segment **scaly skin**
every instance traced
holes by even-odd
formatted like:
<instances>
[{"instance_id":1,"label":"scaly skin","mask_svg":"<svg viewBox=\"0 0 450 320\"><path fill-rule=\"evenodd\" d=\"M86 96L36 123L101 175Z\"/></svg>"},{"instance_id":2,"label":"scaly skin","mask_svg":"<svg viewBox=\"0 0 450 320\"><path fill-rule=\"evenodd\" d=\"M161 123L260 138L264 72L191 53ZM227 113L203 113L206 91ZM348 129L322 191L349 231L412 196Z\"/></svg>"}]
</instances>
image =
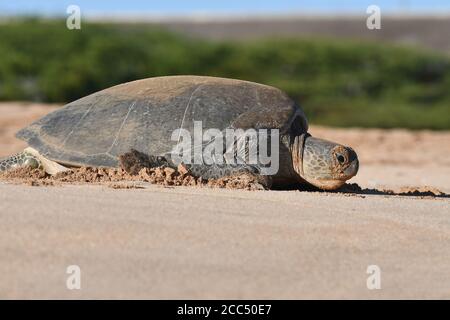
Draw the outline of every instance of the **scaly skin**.
<instances>
[{"instance_id":1,"label":"scaly skin","mask_svg":"<svg viewBox=\"0 0 450 320\"><path fill-rule=\"evenodd\" d=\"M28 166L35 169L43 167L39 159L33 155L25 151L20 153L19 153L3 159L0 159L0 172L1 172L22 167L24 167Z\"/></svg>"},{"instance_id":2,"label":"scaly skin","mask_svg":"<svg viewBox=\"0 0 450 320\"><path fill-rule=\"evenodd\" d=\"M319 188L326 190L333 190L338 188L344 184L346 180L350 179L357 174L359 166L357 155L353 149L333 142L309 136L305 139L302 162L302 172L300 172L301 177L311 184Z\"/></svg>"}]
</instances>

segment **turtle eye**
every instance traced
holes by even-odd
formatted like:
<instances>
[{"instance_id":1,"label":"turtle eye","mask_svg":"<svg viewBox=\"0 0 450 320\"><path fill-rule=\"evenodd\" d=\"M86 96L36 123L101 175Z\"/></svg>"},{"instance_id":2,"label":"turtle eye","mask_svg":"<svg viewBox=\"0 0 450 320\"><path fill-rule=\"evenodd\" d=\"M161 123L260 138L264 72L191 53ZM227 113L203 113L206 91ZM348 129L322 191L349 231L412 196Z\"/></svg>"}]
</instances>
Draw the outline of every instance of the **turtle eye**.
<instances>
[{"instance_id":1,"label":"turtle eye","mask_svg":"<svg viewBox=\"0 0 450 320\"><path fill-rule=\"evenodd\" d=\"M340 154L336 154L336 158L340 164L344 164L346 160L344 155Z\"/></svg>"}]
</instances>

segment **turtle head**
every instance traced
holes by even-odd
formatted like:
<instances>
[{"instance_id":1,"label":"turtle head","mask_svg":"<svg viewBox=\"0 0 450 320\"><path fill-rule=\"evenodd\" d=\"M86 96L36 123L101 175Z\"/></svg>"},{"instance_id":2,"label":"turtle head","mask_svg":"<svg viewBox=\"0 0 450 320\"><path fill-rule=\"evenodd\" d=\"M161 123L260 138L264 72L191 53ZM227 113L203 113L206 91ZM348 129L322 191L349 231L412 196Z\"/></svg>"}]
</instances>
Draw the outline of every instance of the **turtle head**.
<instances>
[{"instance_id":1,"label":"turtle head","mask_svg":"<svg viewBox=\"0 0 450 320\"><path fill-rule=\"evenodd\" d=\"M345 181L356 175L359 167L359 163L357 155L353 149L336 143L321 139L305 134L298 141L300 145L296 148L298 156L293 157L294 161L294 168L301 177L309 183L321 189L328 190L333 190L338 188L343 185Z\"/></svg>"}]
</instances>

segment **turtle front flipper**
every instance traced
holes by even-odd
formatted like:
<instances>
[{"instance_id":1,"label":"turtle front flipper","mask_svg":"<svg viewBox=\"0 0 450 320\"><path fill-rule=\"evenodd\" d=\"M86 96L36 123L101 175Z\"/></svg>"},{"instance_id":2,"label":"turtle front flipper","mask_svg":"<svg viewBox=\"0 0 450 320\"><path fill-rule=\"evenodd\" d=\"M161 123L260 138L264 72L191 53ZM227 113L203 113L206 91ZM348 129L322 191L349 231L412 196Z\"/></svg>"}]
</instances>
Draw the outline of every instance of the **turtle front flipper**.
<instances>
[{"instance_id":1,"label":"turtle front flipper","mask_svg":"<svg viewBox=\"0 0 450 320\"><path fill-rule=\"evenodd\" d=\"M191 174L196 177L201 177L208 180L213 179L218 179L230 177L230 178L237 177L246 177L253 181L256 186L257 184L259 189L270 189L272 185L272 177L267 175L261 175L260 170L257 166L246 164L235 164L237 165L225 164L198 165L192 164L194 165L185 165Z\"/></svg>"},{"instance_id":2,"label":"turtle front flipper","mask_svg":"<svg viewBox=\"0 0 450 320\"><path fill-rule=\"evenodd\" d=\"M128 152L119 156L119 160L120 166L123 169L128 173L134 175L138 174L141 169L146 168L151 168L158 167L162 166L175 167L172 162L168 161L165 157L161 156L157 156L149 155L145 154L134 149L132 149Z\"/></svg>"},{"instance_id":3,"label":"turtle front flipper","mask_svg":"<svg viewBox=\"0 0 450 320\"><path fill-rule=\"evenodd\" d=\"M40 160L36 156L25 150L25 151L11 156L6 158L0 159L0 172L19 168L24 167L29 167L35 169L42 168L42 164Z\"/></svg>"}]
</instances>

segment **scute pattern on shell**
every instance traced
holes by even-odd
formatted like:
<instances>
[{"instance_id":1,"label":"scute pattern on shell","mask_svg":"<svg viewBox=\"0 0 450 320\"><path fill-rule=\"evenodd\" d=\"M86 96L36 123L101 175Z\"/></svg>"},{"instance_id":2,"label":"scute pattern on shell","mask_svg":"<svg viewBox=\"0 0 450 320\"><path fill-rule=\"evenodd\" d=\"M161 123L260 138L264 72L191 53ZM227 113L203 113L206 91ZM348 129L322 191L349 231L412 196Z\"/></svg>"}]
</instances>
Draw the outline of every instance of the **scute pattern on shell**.
<instances>
[{"instance_id":1,"label":"scute pattern on shell","mask_svg":"<svg viewBox=\"0 0 450 320\"><path fill-rule=\"evenodd\" d=\"M240 128L278 128L282 133L290 130L293 119L299 123L295 126L307 132L307 121L301 108L283 92L270 86L240 80L194 76L171 76L145 79L122 84L93 94L68 104L59 110L53 112L20 131L16 136L22 139L48 159L64 164L74 166L118 167L118 156L134 149L149 155L162 155L171 151L176 142L171 140L172 134L176 129L183 128L193 133L194 121L202 121L204 128L216 128L220 130L231 127Z\"/></svg>"}]
</instances>

